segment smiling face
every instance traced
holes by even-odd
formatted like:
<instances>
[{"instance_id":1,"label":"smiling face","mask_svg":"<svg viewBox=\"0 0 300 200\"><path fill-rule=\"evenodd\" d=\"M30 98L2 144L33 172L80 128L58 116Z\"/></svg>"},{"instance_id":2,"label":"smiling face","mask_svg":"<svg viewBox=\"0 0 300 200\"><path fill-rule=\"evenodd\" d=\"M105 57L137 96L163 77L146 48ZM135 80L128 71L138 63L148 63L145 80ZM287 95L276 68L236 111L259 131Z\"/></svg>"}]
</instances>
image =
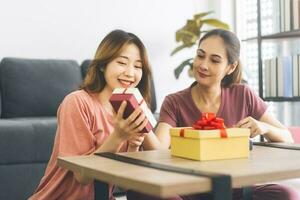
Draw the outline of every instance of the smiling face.
<instances>
[{"instance_id":1,"label":"smiling face","mask_svg":"<svg viewBox=\"0 0 300 200\"><path fill-rule=\"evenodd\" d=\"M123 47L121 52L120 55L107 64L104 71L104 75L107 85L106 83L105 89L108 90L112 91L116 88L120 87L125 88L132 87L136 87L140 81L142 77L143 72L142 67L143 69L141 58L140 51L138 47L134 44L128 44Z\"/></svg>"},{"instance_id":2,"label":"smiling face","mask_svg":"<svg viewBox=\"0 0 300 200\"><path fill-rule=\"evenodd\" d=\"M218 36L211 36L202 41L198 47L196 56L193 63L193 73L196 80L199 84L208 87L210 86L221 85L221 82L224 76L232 72L233 66L228 64L228 60L227 56L226 49L224 42L222 38Z\"/></svg>"}]
</instances>

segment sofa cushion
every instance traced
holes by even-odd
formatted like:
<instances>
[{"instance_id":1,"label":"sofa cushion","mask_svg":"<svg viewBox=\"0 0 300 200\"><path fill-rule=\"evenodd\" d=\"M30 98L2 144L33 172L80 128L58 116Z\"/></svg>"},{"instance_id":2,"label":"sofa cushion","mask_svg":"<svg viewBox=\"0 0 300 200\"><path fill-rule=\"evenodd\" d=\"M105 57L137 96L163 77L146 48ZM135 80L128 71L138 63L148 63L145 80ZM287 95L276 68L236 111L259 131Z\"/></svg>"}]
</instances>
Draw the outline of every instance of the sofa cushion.
<instances>
[{"instance_id":1,"label":"sofa cushion","mask_svg":"<svg viewBox=\"0 0 300 200\"><path fill-rule=\"evenodd\" d=\"M32 163L48 162L52 151L55 134L57 126L57 121L56 117L44 117L42 118L17 118L13 120L7 119L1 119L0 122L0 165L7 164Z\"/></svg>"},{"instance_id":2,"label":"sofa cushion","mask_svg":"<svg viewBox=\"0 0 300 200\"><path fill-rule=\"evenodd\" d=\"M0 185L1 190L0 195L0 200L24 200L29 198L33 193L40 181L42 176L44 175L44 171L46 167L46 163L34 163L30 164L26 164L6 165L0 165L0 178L1 176Z\"/></svg>"},{"instance_id":3,"label":"sofa cushion","mask_svg":"<svg viewBox=\"0 0 300 200\"><path fill-rule=\"evenodd\" d=\"M3 58L0 64L0 86L2 105L2 110L1 117L4 118L38 116L55 116L59 105L65 95L78 88L82 80L80 68L77 62L72 60L48 60L30 59L8 58Z\"/></svg>"}]
</instances>

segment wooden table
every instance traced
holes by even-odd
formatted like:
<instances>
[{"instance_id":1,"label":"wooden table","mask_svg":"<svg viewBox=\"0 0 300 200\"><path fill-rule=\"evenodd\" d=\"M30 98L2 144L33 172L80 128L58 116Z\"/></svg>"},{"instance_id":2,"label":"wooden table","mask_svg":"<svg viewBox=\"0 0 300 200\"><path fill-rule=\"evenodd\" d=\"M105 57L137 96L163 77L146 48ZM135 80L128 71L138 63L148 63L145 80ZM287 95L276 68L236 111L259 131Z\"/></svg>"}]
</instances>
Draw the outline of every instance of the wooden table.
<instances>
[{"instance_id":1,"label":"wooden table","mask_svg":"<svg viewBox=\"0 0 300 200\"><path fill-rule=\"evenodd\" d=\"M109 183L114 184L126 189L132 189L140 192L165 198L174 196L175 194L184 195L211 191L212 187L211 180L208 178L163 171L126 163L94 155L88 156L64 157L58 158L58 164L64 168L82 173L85 176ZM185 168L194 169L207 172L214 172L232 175L232 187L241 187L248 186L259 183L263 183L293 178L300 177L300 151L266 147L258 146L254 146L248 159L238 159L200 162L171 156L169 150L162 150L126 153L120 153L126 156L152 162Z\"/></svg>"}]
</instances>

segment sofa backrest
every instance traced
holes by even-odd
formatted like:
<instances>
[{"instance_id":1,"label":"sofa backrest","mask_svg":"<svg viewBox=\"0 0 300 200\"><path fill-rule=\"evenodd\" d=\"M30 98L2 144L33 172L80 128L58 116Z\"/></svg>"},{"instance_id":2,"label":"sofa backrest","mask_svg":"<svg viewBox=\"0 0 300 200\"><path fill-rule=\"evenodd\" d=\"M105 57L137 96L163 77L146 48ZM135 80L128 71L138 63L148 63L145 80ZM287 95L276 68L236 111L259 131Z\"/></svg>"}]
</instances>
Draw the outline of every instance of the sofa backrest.
<instances>
[{"instance_id":1,"label":"sofa backrest","mask_svg":"<svg viewBox=\"0 0 300 200\"><path fill-rule=\"evenodd\" d=\"M82 80L82 77L80 67L76 61L72 60L53 60L31 59L9 58L3 58L0 64L0 75L1 107L1 118L27 117L50 116L56 116L57 108L65 96L72 91L78 88Z\"/></svg>"},{"instance_id":2,"label":"sofa backrest","mask_svg":"<svg viewBox=\"0 0 300 200\"><path fill-rule=\"evenodd\" d=\"M152 92L151 94L152 98L151 106L150 107L152 108L150 108L153 113L155 112L157 106L156 101L155 89L153 80L151 80ZM87 59L89 60L84 60L81 65L81 72L84 80L84 76L85 77L88 70L89 65L91 62L91 60Z\"/></svg>"},{"instance_id":3,"label":"sofa backrest","mask_svg":"<svg viewBox=\"0 0 300 200\"><path fill-rule=\"evenodd\" d=\"M1 98L2 100L1 93L1 87L0 90L0 115L1 117L2 110L1 106L2 102Z\"/></svg>"}]
</instances>

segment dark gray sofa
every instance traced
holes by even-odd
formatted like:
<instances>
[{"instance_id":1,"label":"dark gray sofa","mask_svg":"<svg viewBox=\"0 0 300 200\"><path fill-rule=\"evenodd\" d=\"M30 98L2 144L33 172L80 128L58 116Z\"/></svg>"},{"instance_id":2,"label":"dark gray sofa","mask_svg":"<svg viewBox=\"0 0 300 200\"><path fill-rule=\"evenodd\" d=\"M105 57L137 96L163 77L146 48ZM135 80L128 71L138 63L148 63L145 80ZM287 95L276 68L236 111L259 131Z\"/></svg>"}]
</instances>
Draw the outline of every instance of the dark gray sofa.
<instances>
[{"instance_id":1,"label":"dark gray sofa","mask_svg":"<svg viewBox=\"0 0 300 200\"><path fill-rule=\"evenodd\" d=\"M0 82L1 104L0 133L0 186L1 190L0 195L0 199L10 200L25 199L30 196L39 182L43 174L51 153L57 124L56 119L56 115L57 109L64 96L73 90L77 89L82 79L81 69L78 63L73 60L43 60L33 59L3 58L0 64Z\"/></svg>"},{"instance_id":2,"label":"dark gray sofa","mask_svg":"<svg viewBox=\"0 0 300 200\"><path fill-rule=\"evenodd\" d=\"M18 200L27 199L33 192L41 178L51 154L57 125L56 116L57 108L65 96L72 91L77 89L86 73L90 60L86 60L80 66L75 60L50 60L32 59L10 58L3 58L0 65L0 131L0 199L7 200ZM156 100L151 104L153 112L156 108ZM155 94L153 91L153 96L155 100Z\"/></svg>"}]
</instances>

